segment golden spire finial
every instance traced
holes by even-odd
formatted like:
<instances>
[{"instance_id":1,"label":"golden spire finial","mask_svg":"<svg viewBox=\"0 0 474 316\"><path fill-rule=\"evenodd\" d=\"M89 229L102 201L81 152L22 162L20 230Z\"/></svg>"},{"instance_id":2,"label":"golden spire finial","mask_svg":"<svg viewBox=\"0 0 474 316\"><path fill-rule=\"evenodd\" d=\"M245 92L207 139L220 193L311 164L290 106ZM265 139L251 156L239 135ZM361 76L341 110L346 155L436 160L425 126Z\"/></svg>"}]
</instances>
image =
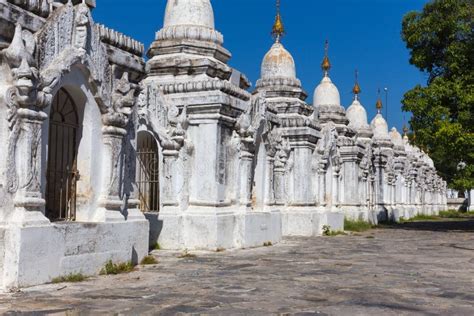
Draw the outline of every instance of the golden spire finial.
<instances>
[{"instance_id":1,"label":"golden spire finial","mask_svg":"<svg viewBox=\"0 0 474 316\"><path fill-rule=\"evenodd\" d=\"M277 43L279 43L281 38L285 35L285 31L280 12L280 8L281 4L280 5L280 0L276 0L276 9L277 13L276 15L275 22L272 29L272 35Z\"/></svg>"},{"instance_id":2,"label":"golden spire finial","mask_svg":"<svg viewBox=\"0 0 474 316\"><path fill-rule=\"evenodd\" d=\"M378 99L376 105L376 107L379 115L380 113L381 115L381 111L383 107L383 105L380 95L380 87L378 90Z\"/></svg>"},{"instance_id":3,"label":"golden spire finial","mask_svg":"<svg viewBox=\"0 0 474 316\"><path fill-rule=\"evenodd\" d=\"M353 88L353 92L356 100L358 99L358 95L361 93L361 89L358 81L358 77L359 73L357 69L356 68L355 75L355 84Z\"/></svg>"},{"instance_id":4,"label":"golden spire finial","mask_svg":"<svg viewBox=\"0 0 474 316\"><path fill-rule=\"evenodd\" d=\"M409 129L408 128L406 124L406 122L403 127L403 132L405 137L408 136Z\"/></svg>"},{"instance_id":5,"label":"golden spire finial","mask_svg":"<svg viewBox=\"0 0 474 316\"><path fill-rule=\"evenodd\" d=\"M325 56L321 65L321 67L325 74L325 76L327 76L330 69L331 69L331 64L328 55L329 48L329 44L328 40L326 40L325 45Z\"/></svg>"}]
</instances>

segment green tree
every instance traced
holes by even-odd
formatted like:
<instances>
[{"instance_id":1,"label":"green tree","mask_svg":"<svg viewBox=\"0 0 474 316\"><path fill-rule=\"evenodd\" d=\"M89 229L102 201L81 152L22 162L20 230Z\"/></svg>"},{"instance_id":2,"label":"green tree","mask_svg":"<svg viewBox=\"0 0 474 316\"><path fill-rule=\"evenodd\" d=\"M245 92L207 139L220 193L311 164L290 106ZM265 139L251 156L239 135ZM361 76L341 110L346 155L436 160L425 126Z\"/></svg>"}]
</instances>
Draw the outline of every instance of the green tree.
<instances>
[{"instance_id":1,"label":"green tree","mask_svg":"<svg viewBox=\"0 0 474 316\"><path fill-rule=\"evenodd\" d=\"M474 4L474 0L431 0L421 12L410 12L403 17L402 37L411 53L410 63L427 74L427 86L418 85L404 95L403 110L413 114L410 124L413 132L411 141L431 155L437 168L450 187L461 190L474 188Z\"/></svg>"}]
</instances>

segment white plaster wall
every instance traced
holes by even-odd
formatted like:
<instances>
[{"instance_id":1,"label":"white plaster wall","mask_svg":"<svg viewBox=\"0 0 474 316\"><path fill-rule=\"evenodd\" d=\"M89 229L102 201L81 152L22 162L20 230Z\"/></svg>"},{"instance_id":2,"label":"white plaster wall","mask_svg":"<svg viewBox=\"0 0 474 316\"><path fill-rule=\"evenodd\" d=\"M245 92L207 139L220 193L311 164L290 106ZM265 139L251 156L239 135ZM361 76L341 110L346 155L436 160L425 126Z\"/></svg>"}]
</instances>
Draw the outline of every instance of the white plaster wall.
<instances>
[{"instance_id":1,"label":"white plaster wall","mask_svg":"<svg viewBox=\"0 0 474 316\"><path fill-rule=\"evenodd\" d=\"M316 181L316 178L311 176L312 172L311 168L312 164L311 160L312 156L311 148L297 148L292 151L293 159L293 163L292 174L291 174L293 185L291 186L292 190L289 199L291 203L303 204L307 205L311 203L315 203L313 192L313 180Z\"/></svg>"},{"instance_id":2,"label":"white plaster wall","mask_svg":"<svg viewBox=\"0 0 474 316\"><path fill-rule=\"evenodd\" d=\"M7 246L4 274L4 289L15 287L24 287L49 282L56 277L63 276L73 273L81 273L85 275L97 275L109 259L115 262L126 262L131 261L138 263L148 252L148 222L143 220L120 223L95 223L91 224L79 223L68 223L37 227L12 227L7 229L5 239Z\"/></svg>"},{"instance_id":3,"label":"white plaster wall","mask_svg":"<svg viewBox=\"0 0 474 316\"><path fill-rule=\"evenodd\" d=\"M225 202L220 193L225 193L225 183L218 183L218 176L217 169L219 150L225 150L225 148L218 149L221 141L220 137L220 127L215 121L208 124L203 123L198 125L193 125L189 127L188 133L195 148L190 187L190 203L200 205L214 205L220 203Z\"/></svg>"},{"instance_id":4,"label":"white plaster wall","mask_svg":"<svg viewBox=\"0 0 474 316\"><path fill-rule=\"evenodd\" d=\"M472 190L471 190L467 193L469 194L468 211L474 211L474 189Z\"/></svg>"},{"instance_id":5,"label":"white plaster wall","mask_svg":"<svg viewBox=\"0 0 474 316\"><path fill-rule=\"evenodd\" d=\"M102 127L101 116L99 108L89 91L85 90L86 100L84 107L82 125L82 137L79 144L78 153L78 169L80 176L78 183L77 190L78 205L77 216L77 221L91 221L94 216L95 211L98 207L98 201L102 185L103 175L101 165L101 159L103 150Z\"/></svg>"},{"instance_id":6,"label":"white plaster wall","mask_svg":"<svg viewBox=\"0 0 474 316\"><path fill-rule=\"evenodd\" d=\"M6 230L2 227L0 227L0 288L1 290L4 286L3 287L4 281L4 271L5 251L5 234Z\"/></svg>"},{"instance_id":7,"label":"white plaster wall","mask_svg":"<svg viewBox=\"0 0 474 316\"><path fill-rule=\"evenodd\" d=\"M330 227L331 231L342 231L344 228L344 212L339 212L327 210L321 210L309 207L307 208L299 207L301 208L293 208L289 207L282 212L282 236L301 236L306 237L317 236L321 236L323 232L323 227L327 225Z\"/></svg>"},{"instance_id":8,"label":"white plaster wall","mask_svg":"<svg viewBox=\"0 0 474 316\"><path fill-rule=\"evenodd\" d=\"M232 211L212 208L195 208L192 213L185 214L184 223L184 239L185 247L191 249L208 249L215 250L219 248L230 249L235 247L234 235L236 222L236 218Z\"/></svg>"},{"instance_id":9,"label":"white plaster wall","mask_svg":"<svg viewBox=\"0 0 474 316\"><path fill-rule=\"evenodd\" d=\"M281 213L278 211L271 212L248 212L242 217L237 219L243 221L242 225L240 225L241 232L237 236L242 235L241 240L238 240L236 246L244 248L257 247L263 246L263 244L268 242L275 243L279 242L281 239L282 228L281 230Z\"/></svg>"}]
</instances>

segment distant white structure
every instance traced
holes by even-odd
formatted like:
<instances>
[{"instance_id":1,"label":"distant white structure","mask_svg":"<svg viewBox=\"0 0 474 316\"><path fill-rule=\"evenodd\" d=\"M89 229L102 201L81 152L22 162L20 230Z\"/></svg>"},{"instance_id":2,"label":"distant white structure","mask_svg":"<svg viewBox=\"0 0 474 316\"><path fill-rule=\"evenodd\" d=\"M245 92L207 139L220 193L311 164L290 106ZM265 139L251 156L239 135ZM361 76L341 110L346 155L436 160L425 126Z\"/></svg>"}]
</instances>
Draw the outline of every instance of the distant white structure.
<instances>
[{"instance_id":1,"label":"distant white structure","mask_svg":"<svg viewBox=\"0 0 474 316\"><path fill-rule=\"evenodd\" d=\"M472 212L470 211L474 211L474 190L471 190L467 192L468 200L467 207L467 211Z\"/></svg>"},{"instance_id":2,"label":"distant white structure","mask_svg":"<svg viewBox=\"0 0 474 316\"><path fill-rule=\"evenodd\" d=\"M354 88L354 103L346 110L341 104L339 92L329 75L331 66L327 50L322 64L323 78L314 91L314 105L306 104L307 95L297 77L294 59L280 41L285 29L278 13L273 32L276 40L261 63L261 77L252 93L247 78L227 64L232 54L223 47L223 35L215 29L213 9L209 0L168 0L164 22L148 52L148 63L143 60L144 45L93 21L90 12L96 1L34 1L0 0L0 198L0 289L40 284L70 273L97 274L106 262L140 261L147 253L150 242L168 249L223 249L253 247L279 242L283 236L319 236L325 228L343 230L345 217L373 222L411 217L417 214L434 214L446 208L446 183L437 175L431 159L394 129L390 132L380 110L370 125L359 95L359 83Z\"/></svg>"}]
</instances>

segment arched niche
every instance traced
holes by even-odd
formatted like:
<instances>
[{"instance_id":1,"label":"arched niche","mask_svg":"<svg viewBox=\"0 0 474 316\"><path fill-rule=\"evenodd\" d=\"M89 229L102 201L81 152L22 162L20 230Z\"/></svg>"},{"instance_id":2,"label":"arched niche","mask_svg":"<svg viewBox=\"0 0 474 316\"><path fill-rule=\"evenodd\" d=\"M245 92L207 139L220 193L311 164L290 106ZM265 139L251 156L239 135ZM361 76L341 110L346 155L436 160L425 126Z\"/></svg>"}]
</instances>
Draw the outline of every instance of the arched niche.
<instances>
[{"instance_id":1,"label":"arched niche","mask_svg":"<svg viewBox=\"0 0 474 316\"><path fill-rule=\"evenodd\" d=\"M148 212L158 213L162 207L161 202L161 188L162 166L161 149L158 141L153 134L146 130L139 130L137 134L136 147L136 174L135 179L138 190L140 205L140 210L145 213Z\"/></svg>"},{"instance_id":2,"label":"arched niche","mask_svg":"<svg viewBox=\"0 0 474 316\"><path fill-rule=\"evenodd\" d=\"M70 71L61 78L61 84L56 87L52 94L56 96L60 93L67 93L76 107L78 116L78 127L75 139L76 158L77 180L75 189L76 191L75 203L76 207L74 219L81 222L91 221L98 207L98 202L103 183L102 164L102 158L103 146L101 113L98 105L89 86L86 74L78 67L73 67ZM52 111L52 105L45 109L48 119L44 122L42 132L42 191L45 198L48 192L46 192L48 187L47 174L48 162L51 156L49 149L50 143L50 123Z\"/></svg>"}]
</instances>

